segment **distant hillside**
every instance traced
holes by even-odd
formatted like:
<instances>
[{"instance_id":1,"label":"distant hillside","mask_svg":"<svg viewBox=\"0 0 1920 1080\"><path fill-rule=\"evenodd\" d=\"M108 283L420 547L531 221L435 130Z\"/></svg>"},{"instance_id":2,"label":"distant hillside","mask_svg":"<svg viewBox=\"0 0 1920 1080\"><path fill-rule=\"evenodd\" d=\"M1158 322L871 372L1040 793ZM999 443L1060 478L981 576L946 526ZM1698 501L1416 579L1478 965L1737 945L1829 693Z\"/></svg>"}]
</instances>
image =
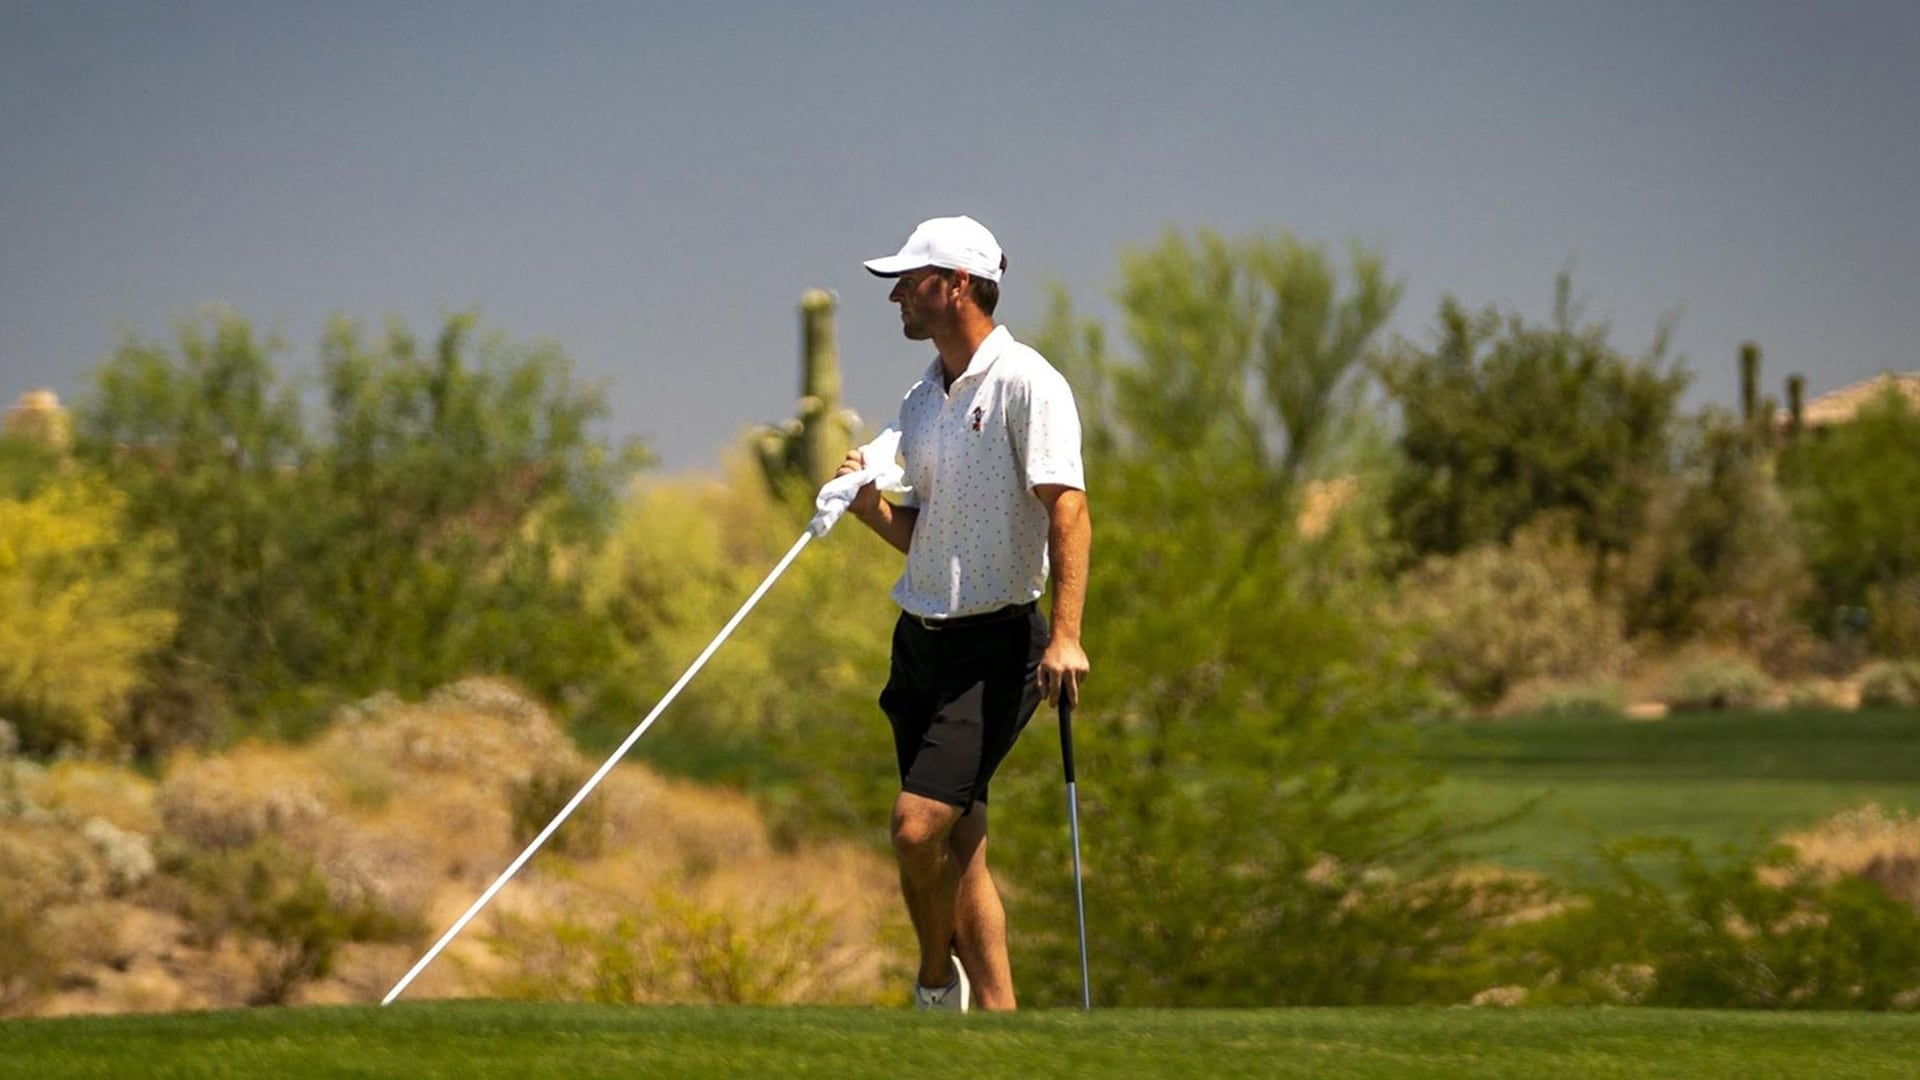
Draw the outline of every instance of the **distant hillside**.
<instances>
[{"instance_id":1,"label":"distant hillside","mask_svg":"<svg viewBox=\"0 0 1920 1080\"><path fill-rule=\"evenodd\" d=\"M1860 381L1822 395L1807 403L1803 411L1802 423L1808 427L1819 427L1851 421L1861 408L1891 388L1903 395L1911 406L1920 410L1920 372L1910 373L1884 373L1871 379ZM1787 410L1779 412L1779 422L1784 425L1790 419Z\"/></svg>"}]
</instances>

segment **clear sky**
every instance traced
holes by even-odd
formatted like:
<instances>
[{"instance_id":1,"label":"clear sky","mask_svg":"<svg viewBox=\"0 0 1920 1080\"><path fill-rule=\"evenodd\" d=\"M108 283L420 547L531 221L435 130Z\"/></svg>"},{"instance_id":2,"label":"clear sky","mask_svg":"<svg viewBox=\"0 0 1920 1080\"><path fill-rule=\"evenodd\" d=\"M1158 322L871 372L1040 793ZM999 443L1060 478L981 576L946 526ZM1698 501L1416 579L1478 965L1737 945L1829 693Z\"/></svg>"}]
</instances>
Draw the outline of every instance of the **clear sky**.
<instances>
[{"instance_id":1,"label":"clear sky","mask_svg":"<svg viewBox=\"0 0 1920 1080\"><path fill-rule=\"evenodd\" d=\"M73 400L123 331L156 338L205 304L224 303L290 339L289 366L310 364L327 314L402 318L426 336L446 313L470 309L511 337L553 339L610 392L613 436L642 436L672 469L710 468L742 428L790 415L798 387L796 300L809 285L838 291L847 399L870 420L884 420L929 354L901 339L885 290L858 262L893 250L921 217L966 212L993 227L1012 261L1000 316L1018 331L1038 323L1048 282L1062 280L1084 308L1103 310L1124 248L1148 245L1169 227L1289 231L1340 250L1352 239L1377 248L1406 288L1393 329L1423 338L1442 294L1544 317L1560 269L1625 352L1643 349L1663 312L1679 314L1674 346L1697 374L1690 404L1733 401L1738 343L1761 342L1770 393L1796 369L1817 393L1886 370L1920 369L1920 3L1709 2L917 3L126 3L0 0L0 398L45 385Z\"/></svg>"}]
</instances>

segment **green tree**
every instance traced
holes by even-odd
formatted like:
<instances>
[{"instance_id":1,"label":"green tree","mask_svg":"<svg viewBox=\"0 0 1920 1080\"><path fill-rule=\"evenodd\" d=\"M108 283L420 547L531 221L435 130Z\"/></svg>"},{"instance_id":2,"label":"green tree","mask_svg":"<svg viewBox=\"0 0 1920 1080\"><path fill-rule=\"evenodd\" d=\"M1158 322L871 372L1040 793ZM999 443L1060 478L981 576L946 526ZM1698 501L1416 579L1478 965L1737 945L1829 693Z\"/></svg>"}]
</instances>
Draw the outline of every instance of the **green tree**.
<instances>
[{"instance_id":1,"label":"green tree","mask_svg":"<svg viewBox=\"0 0 1920 1080\"><path fill-rule=\"evenodd\" d=\"M79 451L127 491L134 520L180 552L179 627L156 669L134 740L144 750L214 734L228 709L244 724L296 729L318 720L333 701L383 688L412 694L470 672L512 675L547 697L578 697L605 668L613 640L602 623L587 619L575 566L609 519L618 476L636 460L608 449L590 430L606 410L598 388L573 383L566 358L555 348L476 336L471 316L451 319L428 352L397 324L371 344L346 320L336 320L323 342L319 377L324 425L310 428L298 387L282 379L273 360L284 344L256 336L244 318L223 312L180 326L175 349L129 339L101 368L98 395L79 410Z\"/></svg>"},{"instance_id":2,"label":"green tree","mask_svg":"<svg viewBox=\"0 0 1920 1080\"><path fill-rule=\"evenodd\" d=\"M99 468L127 495L135 527L168 543L180 572L174 606L181 617L173 639L159 655L136 703L132 738L145 749L224 728L233 700L256 698L285 679L280 640L297 621L288 616L300 596L301 554L287 545L282 522L302 505L297 472L309 453L296 390L281 380L270 357L285 347L277 338L257 339L244 319L222 312L179 324L176 355L159 343L127 338L98 372L96 394L75 411L76 455Z\"/></svg>"},{"instance_id":3,"label":"green tree","mask_svg":"<svg viewBox=\"0 0 1920 1080\"><path fill-rule=\"evenodd\" d=\"M1600 554L1624 552L1636 535L1651 486L1667 465L1669 429L1688 376L1677 366L1664 365L1665 328L1641 358L1627 358L1608 345L1605 325L1582 325L1565 275L1558 280L1553 322L1539 327L1489 308L1473 315L1450 297L1441 304L1439 343L1429 350L1402 342L1378 369L1401 414L1400 448L1406 464L1391 497L1395 534L1416 554L1451 554L1481 543L1510 540L1513 532L1545 511L1565 511L1582 543Z\"/></svg>"},{"instance_id":4,"label":"green tree","mask_svg":"<svg viewBox=\"0 0 1920 1080\"><path fill-rule=\"evenodd\" d=\"M1810 584L1785 500L1774 481L1774 455L1749 425L1717 408L1675 425L1674 471L1659 482L1649 503L1644 526L1627 557L1620 583L1622 606L1629 634L1653 633L1673 642L1701 636L1738 644L1755 655L1783 662L1807 633L1797 621Z\"/></svg>"},{"instance_id":5,"label":"green tree","mask_svg":"<svg viewBox=\"0 0 1920 1080\"><path fill-rule=\"evenodd\" d=\"M1106 355L1104 331L1077 321L1061 297L1040 346L1066 370L1081 404L1097 536L1085 632L1095 667L1077 729L1094 940L1095 991L1103 1001L1133 1005L1402 1001L1419 994L1425 966L1450 943L1456 908L1422 883L1439 844L1424 808L1428 777L1411 755L1415 684L1370 616L1381 598L1362 530L1332 529L1309 538L1297 524L1305 490L1328 469L1353 465L1369 351L1397 296L1377 256L1358 250L1344 276L1322 250L1283 235L1232 241L1202 231L1126 257L1118 298L1136 356L1124 363ZM1052 753L1030 747L1013 756L1002 799L1015 809L995 824L1020 934L1022 980L1034 995L1070 1001L1077 975L1059 812L1059 774ZM1359 499L1342 516L1365 516L1379 505Z\"/></svg>"},{"instance_id":6,"label":"green tree","mask_svg":"<svg viewBox=\"0 0 1920 1080\"><path fill-rule=\"evenodd\" d=\"M314 609L324 649L308 666L356 693L383 687L414 693L474 671L515 675L545 697L581 691L612 659L604 624L586 618L578 566L611 525L618 480L644 457L635 449L623 456L594 437L592 426L606 414L601 389L574 383L565 354L549 344L518 345L498 336L479 336L471 315L449 320L428 351L397 323L370 344L348 320L335 319L321 348L326 433L313 470L330 512L315 530L326 546L320 589L330 602Z\"/></svg>"},{"instance_id":7,"label":"green tree","mask_svg":"<svg viewBox=\"0 0 1920 1080\"><path fill-rule=\"evenodd\" d=\"M63 473L65 462L60 451L38 440L10 435L0 435L0 497L19 499L31 498Z\"/></svg>"},{"instance_id":8,"label":"green tree","mask_svg":"<svg viewBox=\"0 0 1920 1080\"><path fill-rule=\"evenodd\" d=\"M1920 413L1896 388L1890 387L1860 410L1853 420L1808 432L1785 451L1779 467L1811 566L1829 608L1867 608L1873 613L1877 639L1885 652L1920 655L1920 599L1920 544L1920 442ZM1913 624L1902 625L1903 613Z\"/></svg>"}]
</instances>

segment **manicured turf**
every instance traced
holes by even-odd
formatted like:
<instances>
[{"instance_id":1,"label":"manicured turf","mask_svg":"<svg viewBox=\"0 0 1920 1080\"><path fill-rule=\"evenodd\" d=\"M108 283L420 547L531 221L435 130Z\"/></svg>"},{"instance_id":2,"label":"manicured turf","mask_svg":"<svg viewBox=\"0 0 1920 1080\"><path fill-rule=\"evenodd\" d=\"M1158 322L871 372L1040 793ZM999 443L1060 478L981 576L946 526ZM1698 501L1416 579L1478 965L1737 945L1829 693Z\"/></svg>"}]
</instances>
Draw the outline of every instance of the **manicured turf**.
<instances>
[{"instance_id":1,"label":"manicured turf","mask_svg":"<svg viewBox=\"0 0 1920 1080\"><path fill-rule=\"evenodd\" d=\"M1920 712L1884 710L1856 713L1790 712L1679 716L1649 723L1603 718L1514 720L1437 731L1427 752L1449 775L1439 792L1442 806L1456 819L1488 816L1538 799L1533 812L1463 846L1508 865L1544 869L1582 879L1598 871L1597 843L1649 832L1687 837L1709 854L1730 844L1751 849L1784 831L1809 825L1841 810L1876 801L1886 810L1920 810Z\"/></svg>"},{"instance_id":2,"label":"manicured turf","mask_svg":"<svg viewBox=\"0 0 1920 1080\"><path fill-rule=\"evenodd\" d=\"M1920 1018L1894 1015L1684 1012L1661 1010L1524 1010L1405 1009L1051 1012L1007 1018L928 1016L901 1011L635 1008L473 1002L307 1010L271 1010L74 1020L0 1022L0 1077L105 1078L415 1077L420 1078L641 1078L771 1077L856 1080L934 1077L1130 1080L1265 1077L1329 1080L1553 1077L1586 1080L1621 1078L1912 1077L1920 1054Z\"/></svg>"}]
</instances>

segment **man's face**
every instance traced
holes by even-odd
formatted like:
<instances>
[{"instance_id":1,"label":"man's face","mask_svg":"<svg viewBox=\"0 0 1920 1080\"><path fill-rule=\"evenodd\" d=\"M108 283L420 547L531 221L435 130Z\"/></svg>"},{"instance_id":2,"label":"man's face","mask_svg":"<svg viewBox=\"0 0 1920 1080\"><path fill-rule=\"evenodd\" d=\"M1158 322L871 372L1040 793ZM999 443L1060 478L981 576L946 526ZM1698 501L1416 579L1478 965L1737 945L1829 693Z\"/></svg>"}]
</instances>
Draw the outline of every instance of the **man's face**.
<instances>
[{"instance_id":1,"label":"man's face","mask_svg":"<svg viewBox=\"0 0 1920 1080\"><path fill-rule=\"evenodd\" d=\"M956 282L949 273L933 267L924 267L903 273L898 276L888 299L899 305L904 335L910 340L921 341L930 339L953 322Z\"/></svg>"}]
</instances>

